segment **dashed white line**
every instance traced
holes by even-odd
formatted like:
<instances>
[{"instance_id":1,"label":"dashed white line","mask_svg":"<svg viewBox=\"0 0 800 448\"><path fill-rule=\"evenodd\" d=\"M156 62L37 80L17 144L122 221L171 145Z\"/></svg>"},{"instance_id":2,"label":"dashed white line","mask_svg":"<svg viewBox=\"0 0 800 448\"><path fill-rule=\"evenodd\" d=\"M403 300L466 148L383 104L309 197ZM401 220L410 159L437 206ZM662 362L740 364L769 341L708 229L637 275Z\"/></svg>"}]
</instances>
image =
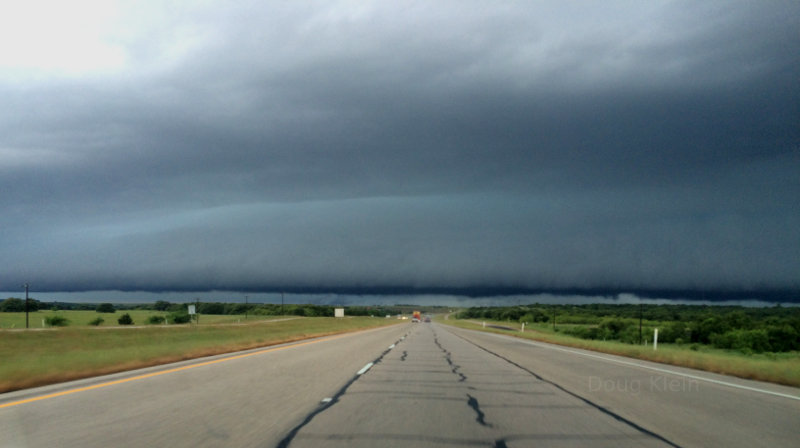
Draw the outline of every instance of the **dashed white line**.
<instances>
[{"instance_id":1,"label":"dashed white line","mask_svg":"<svg viewBox=\"0 0 800 448\"><path fill-rule=\"evenodd\" d=\"M366 364L362 369L357 372L357 375L361 375L365 373L367 371L373 366L373 362L369 362L371 363Z\"/></svg>"}]
</instances>

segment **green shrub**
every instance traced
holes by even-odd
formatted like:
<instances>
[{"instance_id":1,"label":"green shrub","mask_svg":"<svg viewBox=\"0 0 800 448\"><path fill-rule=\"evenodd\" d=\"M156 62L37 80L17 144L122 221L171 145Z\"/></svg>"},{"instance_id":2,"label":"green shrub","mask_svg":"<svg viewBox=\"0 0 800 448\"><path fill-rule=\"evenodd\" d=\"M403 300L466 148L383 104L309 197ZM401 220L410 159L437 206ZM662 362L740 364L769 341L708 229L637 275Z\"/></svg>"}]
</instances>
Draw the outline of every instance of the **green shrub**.
<instances>
[{"instance_id":1,"label":"green shrub","mask_svg":"<svg viewBox=\"0 0 800 448\"><path fill-rule=\"evenodd\" d=\"M50 316L46 317L45 321L47 325L54 327L60 327L67 326L70 321L64 317L59 315Z\"/></svg>"},{"instance_id":2,"label":"green shrub","mask_svg":"<svg viewBox=\"0 0 800 448\"><path fill-rule=\"evenodd\" d=\"M623 333L632 326L631 322L624 320L620 318L606 318L600 323L599 328L602 330L606 330L606 334L610 334L609 338L616 339L621 338L621 334ZM637 334L637 341L638 339L638 332Z\"/></svg>"},{"instance_id":3,"label":"green shrub","mask_svg":"<svg viewBox=\"0 0 800 448\"><path fill-rule=\"evenodd\" d=\"M533 323L538 322L547 322L550 320L550 316L538 309L535 309L522 316L519 320L521 322Z\"/></svg>"},{"instance_id":4,"label":"green shrub","mask_svg":"<svg viewBox=\"0 0 800 448\"><path fill-rule=\"evenodd\" d=\"M726 332L722 334L712 334L710 337L711 344L716 348L740 350L746 353L754 352L759 353L770 350L769 337L766 329L760 329L758 330L734 330Z\"/></svg>"},{"instance_id":5,"label":"green shrub","mask_svg":"<svg viewBox=\"0 0 800 448\"><path fill-rule=\"evenodd\" d=\"M632 344L638 344L640 339L640 332L638 326L631 325L625 328L619 333L618 332L617 338L622 342ZM652 336L652 330L648 329L643 329L642 334L642 339L647 339L648 335Z\"/></svg>"},{"instance_id":6,"label":"green shrub","mask_svg":"<svg viewBox=\"0 0 800 448\"><path fill-rule=\"evenodd\" d=\"M132 318L131 317L128 313L124 313L118 320L119 325L131 325L134 323Z\"/></svg>"},{"instance_id":7,"label":"green shrub","mask_svg":"<svg viewBox=\"0 0 800 448\"><path fill-rule=\"evenodd\" d=\"M790 325L786 324L782 326L769 326L766 331L769 339L768 343L772 351L777 352L783 352L795 350L800 350L800 335L796 329Z\"/></svg>"},{"instance_id":8,"label":"green shrub","mask_svg":"<svg viewBox=\"0 0 800 448\"><path fill-rule=\"evenodd\" d=\"M153 325L161 324L165 323L165 318L161 316L155 315L149 316L148 323L149 324L155 324Z\"/></svg>"},{"instance_id":9,"label":"green shrub","mask_svg":"<svg viewBox=\"0 0 800 448\"><path fill-rule=\"evenodd\" d=\"M171 312L167 319L172 323L177 324L183 324L191 322L191 317L186 310L181 311Z\"/></svg>"},{"instance_id":10,"label":"green shrub","mask_svg":"<svg viewBox=\"0 0 800 448\"><path fill-rule=\"evenodd\" d=\"M659 330L659 342L669 343L673 342L678 343L679 339L681 344L687 337L688 326L685 323L678 321L663 324Z\"/></svg>"},{"instance_id":11,"label":"green shrub","mask_svg":"<svg viewBox=\"0 0 800 448\"><path fill-rule=\"evenodd\" d=\"M97 317L97 318L89 322L89 325L97 326L101 325L104 321L105 320L101 317Z\"/></svg>"}]
</instances>

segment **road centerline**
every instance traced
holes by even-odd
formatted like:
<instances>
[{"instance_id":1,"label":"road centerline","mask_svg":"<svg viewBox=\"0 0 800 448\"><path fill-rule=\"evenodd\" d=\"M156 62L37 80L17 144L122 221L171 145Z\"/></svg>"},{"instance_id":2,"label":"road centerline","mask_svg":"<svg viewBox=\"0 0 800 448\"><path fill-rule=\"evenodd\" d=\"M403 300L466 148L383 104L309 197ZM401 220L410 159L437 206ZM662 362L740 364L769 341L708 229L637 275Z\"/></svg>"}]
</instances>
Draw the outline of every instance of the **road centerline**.
<instances>
[{"instance_id":1,"label":"road centerline","mask_svg":"<svg viewBox=\"0 0 800 448\"><path fill-rule=\"evenodd\" d=\"M358 375L362 375L368 371L374 364L373 362L369 362L356 373Z\"/></svg>"}]
</instances>

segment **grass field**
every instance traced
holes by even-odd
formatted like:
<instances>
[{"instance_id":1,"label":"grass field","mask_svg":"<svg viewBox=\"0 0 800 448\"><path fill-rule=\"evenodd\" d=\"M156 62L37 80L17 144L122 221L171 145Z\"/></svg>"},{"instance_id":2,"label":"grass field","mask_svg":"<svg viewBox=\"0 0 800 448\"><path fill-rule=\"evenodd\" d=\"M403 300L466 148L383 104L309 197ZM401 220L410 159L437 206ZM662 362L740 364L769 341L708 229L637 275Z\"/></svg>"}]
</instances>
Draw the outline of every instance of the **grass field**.
<instances>
[{"instance_id":1,"label":"grass field","mask_svg":"<svg viewBox=\"0 0 800 448\"><path fill-rule=\"evenodd\" d=\"M361 317L347 318L293 318L289 320L272 320L261 315L258 319L251 318L237 326L238 316L201 316L200 325L146 326L142 328L118 327L114 317L113 323L117 328L97 328L76 326L97 317L97 312L67 311L60 313L75 323L71 327L33 331L0 330L0 393L9 391L149 366L333 334L377 327L397 323L395 319ZM130 313L136 324L155 312L139 311ZM13 313L0 313L4 319L19 319L3 315ZM36 316L46 316L45 312L38 312ZM117 312L109 317L125 314Z\"/></svg>"},{"instance_id":2,"label":"grass field","mask_svg":"<svg viewBox=\"0 0 800 448\"><path fill-rule=\"evenodd\" d=\"M523 334L519 330L520 324L500 321L496 322L486 321L487 325L513 327L512 331L488 327L484 328L481 324L467 320L451 319L437 321L439 322L463 328L492 332L561 345L634 358L735 376L744 378L800 387L800 353L795 352L781 353L751 354L746 355L736 351L715 349L707 346L694 346L687 344L659 344L656 352L651 346L641 346L612 341L586 340L553 331L551 326L544 324L528 326Z\"/></svg>"}]
</instances>

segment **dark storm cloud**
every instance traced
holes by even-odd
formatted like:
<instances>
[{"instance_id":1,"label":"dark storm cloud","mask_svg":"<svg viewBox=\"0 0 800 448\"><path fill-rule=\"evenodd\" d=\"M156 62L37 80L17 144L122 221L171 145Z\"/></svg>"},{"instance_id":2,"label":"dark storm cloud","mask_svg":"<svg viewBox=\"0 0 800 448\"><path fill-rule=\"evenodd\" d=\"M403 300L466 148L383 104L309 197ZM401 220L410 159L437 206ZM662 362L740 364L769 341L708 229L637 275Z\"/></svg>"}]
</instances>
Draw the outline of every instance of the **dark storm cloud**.
<instances>
[{"instance_id":1,"label":"dark storm cloud","mask_svg":"<svg viewBox=\"0 0 800 448\"><path fill-rule=\"evenodd\" d=\"M0 79L0 206L6 216L0 248L13 263L3 269L0 284L8 289L25 280L53 289L226 289L286 286L322 288L361 287L460 288L482 286L522 288L798 289L800 234L800 129L798 7L788 3L681 2L605 5L577 2L508 3L491 8L481 3L391 4L332 3L217 6L141 16L125 45L129 65L108 73Z\"/></svg>"}]
</instances>

